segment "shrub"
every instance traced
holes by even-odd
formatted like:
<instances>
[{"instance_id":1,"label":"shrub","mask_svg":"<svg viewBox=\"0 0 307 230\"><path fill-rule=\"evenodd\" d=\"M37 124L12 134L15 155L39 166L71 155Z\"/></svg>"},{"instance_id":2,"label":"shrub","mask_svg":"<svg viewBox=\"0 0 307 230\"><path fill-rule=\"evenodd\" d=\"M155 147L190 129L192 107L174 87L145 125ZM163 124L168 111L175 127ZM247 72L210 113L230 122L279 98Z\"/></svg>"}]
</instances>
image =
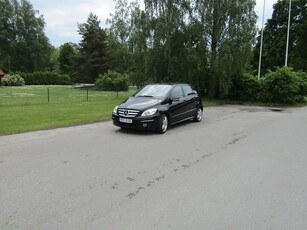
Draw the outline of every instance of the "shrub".
<instances>
[{"instance_id":1,"label":"shrub","mask_svg":"<svg viewBox=\"0 0 307 230\"><path fill-rule=\"evenodd\" d=\"M299 77L299 81L300 95L304 96L302 97L307 97L307 73L303 72L297 72L297 76Z\"/></svg>"},{"instance_id":2,"label":"shrub","mask_svg":"<svg viewBox=\"0 0 307 230\"><path fill-rule=\"evenodd\" d=\"M22 76L25 80L26 85L69 85L70 83L70 79L68 75L64 75L49 71L44 71L46 72L41 72L25 73L21 73Z\"/></svg>"},{"instance_id":3,"label":"shrub","mask_svg":"<svg viewBox=\"0 0 307 230\"><path fill-rule=\"evenodd\" d=\"M264 77L262 83L264 91L264 100L268 102L277 103L282 103L291 104L297 102L301 102L304 98L304 94L306 94L306 81L305 77L303 77L307 75L300 72L294 72L292 68L286 67L278 68L275 72L269 71Z\"/></svg>"},{"instance_id":4,"label":"shrub","mask_svg":"<svg viewBox=\"0 0 307 230\"><path fill-rule=\"evenodd\" d=\"M255 101L259 100L261 93L261 85L259 80L254 76L248 73L244 73L244 74L237 76L232 77L232 86L229 93L228 98L233 100L248 101Z\"/></svg>"},{"instance_id":5,"label":"shrub","mask_svg":"<svg viewBox=\"0 0 307 230\"><path fill-rule=\"evenodd\" d=\"M100 74L97 79L96 82L96 86L97 88L102 90L117 91L127 91L128 89L128 77L125 75L123 75L114 71L107 71L109 72L103 75Z\"/></svg>"},{"instance_id":6,"label":"shrub","mask_svg":"<svg viewBox=\"0 0 307 230\"><path fill-rule=\"evenodd\" d=\"M4 86L21 86L25 85L25 82L23 78L18 74L8 75L8 74L4 76L1 81Z\"/></svg>"}]
</instances>

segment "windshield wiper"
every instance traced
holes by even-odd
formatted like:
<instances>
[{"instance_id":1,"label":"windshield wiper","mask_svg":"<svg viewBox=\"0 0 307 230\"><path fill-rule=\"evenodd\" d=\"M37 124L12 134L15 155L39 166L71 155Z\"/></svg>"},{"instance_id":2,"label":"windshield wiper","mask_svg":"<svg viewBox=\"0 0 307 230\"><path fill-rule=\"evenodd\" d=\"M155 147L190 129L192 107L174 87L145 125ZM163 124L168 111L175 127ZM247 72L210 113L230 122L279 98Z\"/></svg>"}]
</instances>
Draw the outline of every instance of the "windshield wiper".
<instances>
[{"instance_id":1,"label":"windshield wiper","mask_svg":"<svg viewBox=\"0 0 307 230\"><path fill-rule=\"evenodd\" d=\"M148 97L152 98L154 96L148 95L137 95L137 97Z\"/></svg>"}]
</instances>

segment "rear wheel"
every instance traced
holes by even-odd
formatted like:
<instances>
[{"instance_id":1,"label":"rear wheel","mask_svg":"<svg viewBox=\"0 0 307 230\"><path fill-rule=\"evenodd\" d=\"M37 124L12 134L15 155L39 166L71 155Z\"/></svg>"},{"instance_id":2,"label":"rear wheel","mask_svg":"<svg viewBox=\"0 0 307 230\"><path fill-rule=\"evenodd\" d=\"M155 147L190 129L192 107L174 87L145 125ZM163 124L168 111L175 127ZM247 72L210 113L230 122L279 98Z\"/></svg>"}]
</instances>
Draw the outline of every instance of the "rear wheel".
<instances>
[{"instance_id":1,"label":"rear wheel","mask_svg":"<svg viewBox=\"0 0 307 230\"><path fill-rule=\"evenodd\" d=\"M196 112L195 117L194 115L193 121L198 122L200 122L202 120L203 116L203 110L199 107Z\"/></svg>"},{"instance_id":2,"label":"rear wheel","mask_svg":"<svg viewBox=\"0 0 307 230\"><path fill-rule=\"evenodd\" d=\"M165 114L162 114L159 119L157 127L157 132L161 134L165 133L167 131L169 123L168 118Z\"/></svg>"}]
</instances>

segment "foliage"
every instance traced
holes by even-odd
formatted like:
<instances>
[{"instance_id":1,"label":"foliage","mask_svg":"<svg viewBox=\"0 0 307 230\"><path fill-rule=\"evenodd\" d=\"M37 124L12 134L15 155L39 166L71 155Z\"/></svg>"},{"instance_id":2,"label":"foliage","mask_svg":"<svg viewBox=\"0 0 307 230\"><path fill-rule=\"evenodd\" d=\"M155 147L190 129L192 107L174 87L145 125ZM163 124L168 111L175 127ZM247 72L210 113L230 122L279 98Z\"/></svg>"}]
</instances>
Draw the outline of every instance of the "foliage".
<instances>
[{"instance_id":1,"label":"foliage","mask_svg":"<svg viewBox=\"0 0 307 230\"><path fill-rule=\"evenodd\" d=\"M248 73L244 73L244 74L232 77L232 86L227 97L227 98L232 100L249 101L257 101L261 98L260 97L262 94L260 81L254 76Z\"/></svg>"},{"instance_id":2,"label":"foliage","mask_svg":"<svg viewBox=\"0 0 307 230\"><path fill-rule=\"evenodd\" d=\"M289 0L279 0L274 6L272 18L268 20L264 28L262 61L261 72L264 73L269 69L275 69L273 68L284 66L285 62L288 21L289 9ZM306 0L297 0L292 2L290 23L291 21L290 31L290 37L288 59L288 65L294 68L295 71L301 70L307 72L307 46L306 42L307 32L307 7ZM254 54L254 68L257 69L259 56L260 44L260 34L257 39L258 41Z\"/></svg>"},{"instance_id":3,"label":"foliage","mask_svg":"<svg viewBox=\"0 0 307 230\"><path fill-rule=\"evenodd\" d=\"M70 79L68 75L59 74L55 72L45 71L46 72L41 72L25 73L21 73L21 76L24 78L26 85L69 85L70 83Z\"/></svg>"},{"instance_id":4,"label":"foliage","mask_svg":"<svg viewBox=\"0 0 307 230\"><path fill-rule=\"evenodd\" d=\"M298 76L299 80L300 93L299 94L305 97L307 97L307 73L300 71L295 73L298 75L296 76Z\"/></svg>"},{"instance_id":5,"label":"foliage","mask_svg":"<svg viewBox=\"0 0 307 230\"><path fill-rule=\"evenodd\" d=\"M59 65L59 71L60 73L69 75L72 73L73 69L73 59L76 55L77 51L75 45L71 43L66 43L59 47L59 55L58 59Z\"/></svg>"},{"instance_id":6,"label":"foliage","mask_svg":"<svg viewBox=\"0 0 307 230\"><path fill-rule=\"evenodd\" d=\"M11 75L8 74L4 76L1 80L2 84L5 86L21 86L25 85L25 81L24 80L19 74L15 74Z\"/></svg>"},{"instance_id":7,"label":"foliage","mask_svg":"<svg viewBox=\"0 0 307 230\"><path fill-rule=\"evenodd\" d=\"M216 1L204 1L194 0L190 1L180 0L147 0L143 1L146 9L142 10L137 3L128 4L128 0L117 0L117 10L109 21L110 27L110 36L118 41L117 45L110 49L111 54L116 57L120 72L131 72L133 83L138 85L147 82L188 82L199 89L209 88L209 93L213 96L227 94L231 84L230 76L242 73L249 63L252 55L252 47L255 31L256 16L254 10L255 2L251 0L234 1L230 0ZM123 63L128 64L126 68Z\"/></svg>"},{"instance_id":8,"label":"foliage","mask_svg":"<svg viewBox=\"0 0 307 230\"><path fill-rule=\"evenodd\" d=\"M307 91L306 86L306 74L294 72L292 68L287 67L278 68L275 72L270 71L264 76L262 84L264 91L264 98L267 102L276 103L282 103L291 104L297 102L302 102Z\"/></svg>"},{"instance_id":9,"label":"foliage","mask_svg":"<svg viewBox=\"0 0 307 230\"><path fill-rule=\"evenodd\" d=\"M249 1L243 0L236 1L226 0L220 1L211 0L207 1L196 1L199 6L197 10L200 16L199 21L204 24L204 29L210 49L209 58L209 64L210 68L209 72L208 91L210 97L223 96L227 94L231 84L231 76L242 74L247 67L252 55L252 46L255 34L256 34L255 27L257 17L254 11L255 1L247 0Z\"/></svg>"},{"instance_id":10,"label":"foliage","mask_svg":"<svg viewBox=\"0 0 307 230\"><path fill-rule=\"evenodd\" d=\"M41 70L46 70L50 65L51 46L44 32L45 23L42 15L38 15L39 11L35 10L29 1L25 0L18 1L14 0L0 0L0 65L4 70L11 71L15 71L29 72Z\"/></svg>"},{"instance_id":11,"label":"foliage","mask_svg":"<svg viewBox=\"0 0 307 230\"><path fill-rule=\"evenodd\" d=\"M132 63L132 54L127 47L118 41L110 31L108 31L109 33L107 37L108 49L108 58L109 68L117 72L124 73L130 70Z\"/></svg>"},{"instance_id":12,"label":"foliage","mask_svg":"<svg viewBox=\"0 0 307 230\"><path fill-rule=\"evenodd\" d=\"M73 66L73 81L76 82L94 83L99 74L104 73L108 70L108 58L107 51L106 34L105 30L100 27L100 22L97 16L91 13L88 17L87 22L82 24L78 24L78 31L82 38L78 49L78 53L74 59Z\"/></svg>"},{"instance_id":13,"label":"foliage","mask_svg":"<svg viewBox=\"0 0 307 230\"><path fill-rule=\"evenodd\" d=\"M59 70L59 63L58 59L59 59L60 52L59 48L55 48L53 47L51 51L50 61L50 65L48 69L51 71L61 72Z\"/></svg>"},{"instance_id":14,"label":"foliage","mask_svg":"<svg viewBox=\"0 0 307 230\"><path fill-rule=\"evenodd\" d=\"M96 87L100 89L106 90L117 91L127 91L128 89L128 77L125 75L123 75L114 71L107 71L109 72L103 75L100 74L97 80L96 81Z\"/></svg>"}]
</instances>

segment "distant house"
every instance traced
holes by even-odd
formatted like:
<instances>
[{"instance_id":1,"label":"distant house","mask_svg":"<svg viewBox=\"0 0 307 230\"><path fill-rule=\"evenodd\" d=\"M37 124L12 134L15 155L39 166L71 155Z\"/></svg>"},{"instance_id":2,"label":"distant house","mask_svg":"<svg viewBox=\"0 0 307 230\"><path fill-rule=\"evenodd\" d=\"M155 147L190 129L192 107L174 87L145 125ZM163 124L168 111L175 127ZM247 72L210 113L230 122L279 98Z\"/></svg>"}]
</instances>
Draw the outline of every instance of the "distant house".
<instances>
[{"instance_id":1,"label":"distant house","mask_svg":"<svg viewBox=\"0 0 307 230\"><path fill-rule=\"evenodd\" d=\"M0 68L0 87L2 83L1 84L1 79L5 74Z\"/></svg>"}]
</instances>

